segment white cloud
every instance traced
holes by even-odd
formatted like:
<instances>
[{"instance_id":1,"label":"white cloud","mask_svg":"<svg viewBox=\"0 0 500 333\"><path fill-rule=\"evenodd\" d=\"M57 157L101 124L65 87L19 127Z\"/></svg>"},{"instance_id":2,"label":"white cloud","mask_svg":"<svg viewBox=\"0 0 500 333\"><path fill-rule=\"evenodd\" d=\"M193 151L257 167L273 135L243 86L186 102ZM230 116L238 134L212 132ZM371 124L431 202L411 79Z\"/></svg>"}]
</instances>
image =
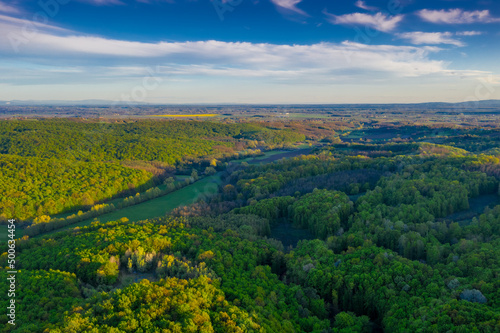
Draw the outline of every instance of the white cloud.
<instances>
[{"instance_id":1,"label":"white cloud","mask_svg":"<svg viewBox=\"0 0 500 333\"><path fill-rule=\"evenodd\" d=\"M49 25L37 25L37 33L19 46L19 51L15 52L9 43L9 35L16 34L22 36L25 19L0 18L0 47L0 56L3 60L0 66L0 84L8 85L0 93L6 96L28 96L34 98L43 92L54 98L63 91L68 91L68 96L78 95L82 98L103 98L108 94L126 92L149 74L148 68L153 68L156 76L165 78L165 82L177 82L157 91L159 100L165 101L166 96L184 96L184 101L216 102L239 101L251 102L276 101L282 102L299 101L333 101L331 91L338 91L338 98L345 98L345 94L356 97L360 83L365 86L368 95L359 97L364 99L384 93L405 100L405 95L390 90L402 87L401 82L414 82L413 78L422 78L418 84L422 86L421 82L454 82L463 77L469 80L487 76L488 72L449 69L450 63L432 59L433 54L440 52L440 48L433 46L370 45L349 42L337 43L321 43L302 45L287 45L264 43L204 41L166 42L152 43L112 39L96 36L90 36ZM227 94L225 89L233 91L235 95ZM272 95L278 91L280 98ZM243 92L242 85L249 87ZM178 82L184 82L180 88ZM84 87L88 93L83 94Z\"/></svg>"},{"instance_id":2,"label":"white cloud","mask_svg":"<svg viewBox=\"0 0 500 333\"><path fill-rule=\"evenodd\" d=\"M20 35L28 35L35 34L37 30L42 30L48 32L66 32L68 33L72 31L57 26L41 23L33 20L22 19L0 14L0 25L2 33L6 36L10 33L14 33L16 32Z\"/></svg>"},{"instance_id":3,"label":"white cloud","mask_svg":"<svg viewBox=\"0 0 500 333\"><path fill-rule=\"evenodd\" d=\"M21 12L21 10L20 9L9 4L7 4L2 1L0 1L0 12L11 14L20 14Z\"/></svg>"},{"instance_id":4,"label":"white cloud","mask_svg":"<svg viewBox=\"0 0 500 333\"><path fill-rule=\"evenodd\" d=\"M484 33L480 31L463 31L461 32L456 32L456 35L459 36L474 36L481 35Z\"/></svg>"},{"instance_id":5,"label":"white cloud","mask_svg":"<svg viewBox=\"0 0 500 333\"><path fill-rule=\"evenodd\" d=\"M304 16L308 16L309 15L302 10L296 7L302 0L271 0L271 2L277 6L279 8L281 8Z\"/></svg>"},{"instance_id":6,"label":"white cloud","mask_svg":"<svg viewBox=\"0 0 500 333\"><path fill-rule=\"evenodd\" d=\"M444 63L440 61L430 60L428 55L440 49L429 47L395 46L387 45L367 45L355 43L321 43L306 45L282 45L265 43L206 41L167 42L148 43L133 41L110 39L94 36L87 36L49 26L39 26L36 35L19 45L17 53L11 46L9 39L12 35L22 36L23 19L16 21L0 22L0 29L6 33L0 36L0 55L12 57L35 57L47 63L64 63L77 64L82 60L90 64L111 63L115 66L135 66L139 63L149 62L162 65L166 64L189 67L191 71L200 73L200 67L206 74L221 75L233 75L232 72L244 76L290 77L291 73L295 75L326 75L335 78L333 74L364 71L370 76L372 72L385 73L389 76L417 76L444 71Z\"/></svg>"},{"instance_id":7,"label":"white cloud","mask_svg":"<svg viewBox=\"0 0 500 333\"><path fill-rule=\"evenodd\" d=\"M356 1L355 6L362 9L370 11L376 11L379 9L377 8L372 6L368 6L365 1L361 0L357 0L359 1Z\"/></svg>"},{"instance_id":8,"label":"white cloud","mask_svg":"<svg viewBox=\"0 0 500 333\"><path fill-rule=\"evenodd\" d=\"M465 11L461 9L439 10L433 10L423 9L416 14L424 20L432 23L451 24L459 24L482 23L489 23L500 22L500 18L496 18L491 16L489 10Z\"/></svg>"},{"instance_id":9,"label":"white cloud","mask_svg":"<svg viewBox=\"0 0 500 333\"><path fill-rule=\"evenodd\" d=\"M403 19L404 15L391 16L381 13L377 13L373 15L362 13L355 13L343 15L339 16L324 12L328 17L328 21L333 24L350 25L364 25L380 31L387 32L394 30Z\"/></svg>"},{"instance_id":10,"label":"white cloud","mask_svg":"<svg viewBox=\"0 0 500 333\"><path fill-rule=\"evenodd\" d=\"M282 78L295 78L300 77L312 79L317 78L332 80L342 77L349 77L349 73L379 78L386 77L412 77L436 73L442 73L445 69L445 63L429 59L429 54L440 49L429 47L395 46L387 45L368 45L344 42L340 44L322 43L307 45L283 45L262 43L207 41L146 43L79 35L69 32L59 32L55 33L51 30L41 28L36 37L19 47L19 53L14 52L6 39L9 33L0 36L0 54L15 57L19 56L34 57L46 63L58 64L62 59L76 65L82 60L90 64L111 63L115 66L132 67L145 62L177 68L174 72L184 75L205 75ZM18 26L4 24L1 29L11 33L20 33Z\"/></svg>"},{"instance_id":11,"label":"white cloud","mask_svg":"<svg viewBox=\"0 0 500 333\"><path fill-rule=\"evenodd\" d=\"M457 46L461 47L466 45L459 40L452 38L453 34L450 32L435 32L431 33L423 32L408 32L404 33L397 34L398 37L404 39L409 40L413 44L417 45L428 44L448 44Z\"/></svg>"}]
</instances>

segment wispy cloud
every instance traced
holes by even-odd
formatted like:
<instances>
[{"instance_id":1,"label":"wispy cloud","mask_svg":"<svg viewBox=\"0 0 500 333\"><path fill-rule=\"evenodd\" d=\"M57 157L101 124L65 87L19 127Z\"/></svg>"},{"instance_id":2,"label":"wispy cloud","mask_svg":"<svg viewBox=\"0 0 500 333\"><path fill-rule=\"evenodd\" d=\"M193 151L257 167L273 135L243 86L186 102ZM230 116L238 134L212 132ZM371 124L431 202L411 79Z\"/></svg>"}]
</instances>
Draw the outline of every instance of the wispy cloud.
<instances>
[{"instance_id":1,"label":"wispy cloud","mask_svg":"<svg viewBox=\"0 0 500 333\"><path fill-rule=\"evenodd\" d=\"M26 34L30 36L32 35L36 35L38 31L26 31L26 26L33 30L35 29L39 29L46 32L66 32L71 33L71 30L70 30L53 25L28 20L0 14L0 29L5 37L14 34L21 35L22 38Z\"/></svg>"},{"instance_id":2,"label":"wispy cloud","mask_svg":"<svg viewBox=\"0 0 500 333\"><path fill-rule=\"evenodd\" d=\"M58 94L65 90L69 94L91 98L115 93L119 96L127 84L134 84L148 74L148 68L155 68L155 74L169 82L173 80L185 82L180 86L176 83L158 92L158 97L164 101L165 96L185 96L184 101L194 102L197 95L203 102L225 98L220 92L232 89L247 102L260 98L270 101L278 101L272 94L278 91L283 97L282 101L290 102L289 96L293 96L296 102L304 101L302 90L310 91L311 101L318 102L317 89L323 89L324 100L332 102L331 96L332 86L354 94L346 85L363 83L371 96L380 96L373 93L373 89L391 91L390 87L400 88L402 82L417 82L411 79L418 77L427 82L455 82L459 76L471 81L491 73L471 70L451 70L448 62L433 59L441 51L440 47L424 45L369 45L351 42L303 44L283 44L240 42L228 42L213 40L169 42L144 42L92 36L51 25L36 24L36 36L19 45L17 53L12 47L9 37L16 34L22 36L27 20L0 15L0 56L2 60L0 67L0 85L4 84L0 93L8 97L38 96L43 93ZM88 95L81 95L81 89L88 89ZM248 86L246 92L242 93L241 84ZM343 98L344 92L338 92L339 98Z\"/></svg>"},{"instance_id":3,"label":"wispy cloud","mask_svg":"<svg viewBox=\"0 0 500 333\"><path fill-rule=\"evenodd\" d=\"M474 36L481 35L484 33L480 31L463 31L461 32L456 32L456 35L459 36Z\"/></svg>"},{"instance_id":4,"label":"wispy cloud","mask_svg":"<svg viewBox=\"0 0 500 333\"><path fill-rule=\"evenodd\" d=\"M83 35L49 26L39 27L38 35L27 43L20 46L17 53L11 49L7 35L20 32L21 22L3 22L0 28L7 33L0 35L0 55L10 59L32 59L36 57L37 61L55 66L64 66L72 68L83 63L89 68L108 63L110 68L117 67L136 67L146 63L165 66L165 70L180 75L234 76L236 72L238 77L266 77L277 80L316 80L320 81L351 80L362 76L368 80L378 80L399 77L414 77L432 74L447 75L446 63L430 59L429 54L439 52L439 48L427 46L368 45L348 42L339 43L323 43L300 45L286 45L266 43L234 42L226 42L213 40L201 41L147 43ZM99 70L96 75L105 75L106 70Z\"/></svg>"},{"instance_id":5,"label":"wispy cloud","mask_svg":"<svg viewBox=\"0 0 500 333\"><path fill-rule=\"evenodd\" d=\"M483 23L491 23L500 22L500 18L496 18L491 16L489 10L465 11L461 9L439 10L433 10L423 9L417 13L423 20L434 23L445 24L460 24Z\"/></svg>"},{"instance_id":6,"label":"wispy cloud","mask_svg":"<svg viewBox=\"0 0 500 333\"><path fill-rule=\"evenodd\" d=\"M308 14L302 10L298 8L297 7L297 3L298 4L303 0L271 0L272 3L276 5L279 9L283 9L287 11L305 16L308 16Z\"/></svg>"},{"instance_id":7,"label":"wispy cloud","mask_svg":"<svg viewBox=\"0 0 500 333\"><path fill-rule=\"evenodd\" d=\"M361 0L357 0L359 1L356 1L355 6L362 9L370 11L376 11L379 9L377 8L378 7L368 6L365 1Z\"/></svg>"},{"instance_id":8,"label":"wispy cloud","mask_svg":"<svg viewBox=\"0 0 500 333\"><path fill-rule=\"evenodd\" d=\"M373 15L362 13L355 13L342 15L338 16L324 11L327 16L328 21L333 24L348 25L362 25L367 26L379 31L388 32L393 31L399 24L403 19L405 15L390 16L379 12Z\"/></svg>"},{"instance_id":9,"label":"wispy cloud","mask_svg":"<svg viewBox=\"0 0 500 333\"><path fill-rule=\"evenodd\" d=\"M398 37L404 39L409 40L412 44L419 45L425 44L428 45L446 44L453 45L460 47L465 46L465 44L459 40L454 38L451 32L435 32L431 33L423 32L409 32L397 34Z\"/></svg>"},{"instance_id":10,"label":"wispy cloud","mask_svg":"<svg viewBox=\"0 0 500 333\"><path fill-rule=\"evenodd\" d=\"M9 14L20 14L21 12L22 11L18 8L10 4L6 4L5 2L1 1L0 2L0 12L6 13Z\"/></svg>"}]
</instances>

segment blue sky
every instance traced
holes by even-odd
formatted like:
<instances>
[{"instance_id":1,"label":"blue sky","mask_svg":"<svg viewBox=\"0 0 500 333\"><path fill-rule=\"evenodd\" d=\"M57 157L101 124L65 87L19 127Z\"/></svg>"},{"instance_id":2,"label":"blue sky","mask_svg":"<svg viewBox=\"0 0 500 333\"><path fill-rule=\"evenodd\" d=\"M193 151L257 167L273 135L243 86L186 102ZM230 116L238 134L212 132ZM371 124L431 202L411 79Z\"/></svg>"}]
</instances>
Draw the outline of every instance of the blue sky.
<instances>
[{"instance_id":1,"label":"blue sky","mask_svg":"<svg viewBox=\"0 0 500 333\"><path fill-rule=\"evenodd\" d=\"M0 0L0 100L65 100L98 99L158 103L400 103L439 101L457 102L486 99L500 99L500 2L492 0L440 0L428 1L394 0L339 1L311 0L68 0L14 1Z\"/></svg>"}]
</instances>

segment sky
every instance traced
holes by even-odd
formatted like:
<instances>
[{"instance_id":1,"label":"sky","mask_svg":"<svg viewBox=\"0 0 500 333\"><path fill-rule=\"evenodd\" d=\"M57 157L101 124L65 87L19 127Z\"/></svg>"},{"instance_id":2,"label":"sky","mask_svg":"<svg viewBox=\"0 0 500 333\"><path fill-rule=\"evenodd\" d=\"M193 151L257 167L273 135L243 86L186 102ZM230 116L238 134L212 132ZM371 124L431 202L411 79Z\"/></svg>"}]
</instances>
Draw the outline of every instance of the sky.
<instances>
[{"instance_id":1,"label":"sky","mask_svg":"<svg viewBox=\"0 0 500 333\"><path fill-rule=\"evenodd\" d=\"M364 1L316 0L38 0L0 0L0 100L72 100L103 99L129 103L188 104L206 103L265 104L408 103L429 102L461 102L500 98L500 0L368 0Z\"/></svg>"}]
</instances>

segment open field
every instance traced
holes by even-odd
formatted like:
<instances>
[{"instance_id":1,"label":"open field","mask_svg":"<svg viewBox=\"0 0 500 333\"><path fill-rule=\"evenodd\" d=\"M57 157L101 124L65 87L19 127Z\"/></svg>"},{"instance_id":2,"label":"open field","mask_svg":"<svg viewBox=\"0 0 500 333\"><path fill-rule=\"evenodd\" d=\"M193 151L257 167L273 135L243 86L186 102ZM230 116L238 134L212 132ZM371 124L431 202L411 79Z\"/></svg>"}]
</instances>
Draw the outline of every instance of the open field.
<instances>
[{"instance_id":1,"label":"open field","mask_svg":"<svg viewBox=\"0 0 500 333\"><path fill-rule=\"evenodd\" d=\"M216 174L202 179L198 182L166 195L112 212L107 214L102 215L94 219L89 219L69 226L65 228L55 230L52 232L57 232L62 230L89 225L93 221L97 220L103 223L116 220L126 216L131 221L137 221L162 216L174 209L180 206L192 204L202 196L209 196L217 192L220 181L220 174Z\"/></svg>"},{"instance_id":2,"label":"open field","mask_svg":"<svg viewBox=\"0 0 500 333\"><path fill-rule=\"evenodd\" d=\"M219 173L215 175L204 178L193 184L166 195L112 212L107 214L102 215L96 218L98 221L107 222L119 219L126 216L130 221L137 221L162 216L177 207L190 204L196 201L202 196L208 196L217 192L217 186L221 181ZM88 219L61 229L54 230L53 232L57 232L62 230L89 225L94 219ZM7 241L7 226L3 224L0 228L0 241ZM21 229L16 229L16 238L22 237L25 232Z\"/></svg>"},{"instance_id":3,"label":"open field","mask_svg":"<svg viewBox=\"0 0 500 333\"><path fill-rule=\"evenodd\" d=\"M289 150L275 150L264 152L262 156L250 157L243 159L230 161L233 163L239 163L246 162L250 164L269 163L278 160L282 158L288 158L306 154L310 153L314 147L310 147L306 144L298 146L299 149Z\"/></svg>"},{"instance_id":4,"label":"open field","mask_svg":"<svg viewBox=\"0 0 500 333\"><path fill-rule=\"evenodd\" d=\"M251 160L247 161L249 164L270 163L279 160L283 158L290 158L302 155L310 154L309 153L314 149L310 148L306 148L304 149L300 149L288 151L281 151L271 154L265 155L267 156L262 156L259 158L249 159Z\"/></svg>"},{"instance_id":5,"label":"open field","mask_svg":"<svg viewBox=\"0 0 500 333\"><path fill-rule=\"evenodd\" d=\"M7 225L0 225L0 242L3 242L8 240L8 229ZM24 230L20 228L16 228L15 235L16 238L20 238L24 236Z\"/></svg>"},{"instance_id":6,"label":"open field","mask_svg":"<svg viewBox=\"0 0 500 333\"><path fill-rule=\"evenodd\" d=\"M135 193L130 195L125 196L121 196L113 199L104 200L99 203L112 204L116 206L117 206L125 201L125 199L131 196L135 196ZM51 216L52 219L64 219L70 216L78 213L78 210L72 210ZM185 179L190 177L191 176L180 175L176 175L175 177L176 179L174 184L183 183ZM162 185L153 186L156 187L162 191L165 191L167 186L162 184ZM146 189L145 191L139 192L138 193L142 195L143 194L150 189Z\"/></svg>"}]
</instances>

